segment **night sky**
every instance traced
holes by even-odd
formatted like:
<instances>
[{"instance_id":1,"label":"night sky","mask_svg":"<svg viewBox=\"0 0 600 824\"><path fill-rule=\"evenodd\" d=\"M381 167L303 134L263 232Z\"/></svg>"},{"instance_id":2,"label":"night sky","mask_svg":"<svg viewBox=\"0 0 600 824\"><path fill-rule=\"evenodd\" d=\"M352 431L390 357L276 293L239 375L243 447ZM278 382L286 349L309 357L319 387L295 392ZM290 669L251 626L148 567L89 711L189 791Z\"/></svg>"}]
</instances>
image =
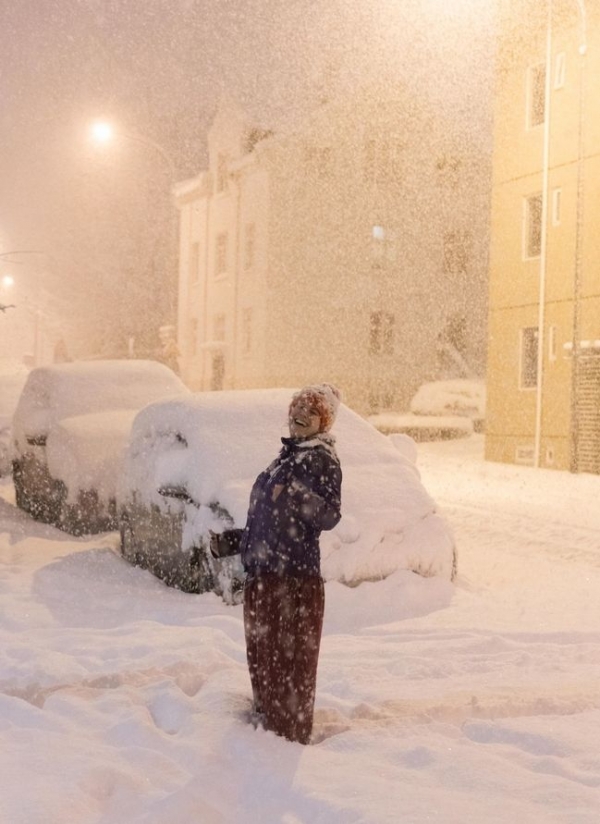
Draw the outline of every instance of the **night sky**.
<instances>
[{"instance_id":1,"label":"night sky","mask_svg":"<svg viewBox=\"0 0 600 824\"><path fill-rule=\"evenodd\" d=\"M113 0L0 0L0 249L43 249L49 256L48 286L65 283L65 294L98 299L112 293L120 303L125 297L115 284L119 280L137 281L140 289L128 290L127 301L141 297L145 287L159 290L162 265L156 237L168 211L169 173L159 155L143 145L124 141L101 153L90 145L86 130L94 117L109 117L123 132L136 132L161 144L173 158L179 180L196 174L204 165L206 129L222 94L233 96L261 126L278 128L301 118L331 84L357 84L368 74L406 77L419 94L431 94L446 104L454 96L457 116L479 105L478 123L488 126L479 96L488 88L491 62L489 17L474 12L481 4L472 0L454 0L450 17L442 0ZM455 37L465 29L468 38Z\"/></svg>"}]
</instances>

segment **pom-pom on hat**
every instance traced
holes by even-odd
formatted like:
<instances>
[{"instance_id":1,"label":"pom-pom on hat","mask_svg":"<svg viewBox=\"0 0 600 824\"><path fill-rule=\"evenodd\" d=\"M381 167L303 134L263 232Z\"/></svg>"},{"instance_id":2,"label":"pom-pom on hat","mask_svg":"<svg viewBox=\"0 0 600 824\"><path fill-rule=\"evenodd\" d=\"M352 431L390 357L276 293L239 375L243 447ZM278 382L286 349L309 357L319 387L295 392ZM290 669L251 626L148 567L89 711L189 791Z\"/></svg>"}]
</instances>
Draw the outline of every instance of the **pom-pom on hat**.
<instances>
[{"instance_id":1,"label":"pom-pom on hat","mask_svg":"<svg viewBox=\"0 0 600 824\"><path fill-rule=\"evenodd\" d=\"M292 403L300 398L308 400L318 412L320 420L320 432L326 432L330 430L335 420L341 399L341 393L334 385L327 383L309 385L304 387L292 396Z\"/></svg>"}]
</instances>

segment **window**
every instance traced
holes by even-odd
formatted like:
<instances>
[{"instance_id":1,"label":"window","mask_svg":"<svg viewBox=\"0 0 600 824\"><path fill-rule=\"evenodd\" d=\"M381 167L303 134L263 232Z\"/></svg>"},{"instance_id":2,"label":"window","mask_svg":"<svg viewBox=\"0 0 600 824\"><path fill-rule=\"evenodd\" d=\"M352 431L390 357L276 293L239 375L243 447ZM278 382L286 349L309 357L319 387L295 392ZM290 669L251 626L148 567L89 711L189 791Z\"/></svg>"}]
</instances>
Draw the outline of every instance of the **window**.
<instances>
[{"instance_id":1,"label":"window","mask_svg":"<svg viewBox=\"0 0 600 824\"><path fill-rule=\"evenodd\" d=\"M321 178L326 178L331 176L332 172L332 151L330 147L320 147L311 145L307 145L304 150L304 163L307 173L315 175Z\"/></svg>"},{"instance_id":2,"label":"window","mask_svg":"<svg viewBox=\"0 0 600 824\"><path fill-rule=\"evenodd\" d=\"M542 194L537 194L526 198L525 203L524 250L525 254L525 258L535 258L540 256L541 252L542 230Z\"/></svg>"},{"instance_id":3,"label":"window","mask_svg":"<svg viewBox=\"0 0 600 824\"><path fill-rule=\"evenodd\" d=\"M213 323L213 337L215 341L221 342L225 341L226 319L224 314L219 314L214 316Z\"/></svg>"},{"instance_id":4,"label":"window","mask_svg":"<svg viewBox=\"0 0 600 824\"><path fill-rule=\"evenodd\" d=\"M199 279L200 245L197 241L191 244L189 258L189 278L191 283L197 283Z\"/></svg>"},{"instance_id":5,"label":"window","mask_svg":"<svg viewBox=\"0 0 600 824\"><path fill-rule=\"evenodd\" d=\"M561 89L565 87L566 65L566 57L565 52L561 52L556 55L555 61L554 80L554 89Z\"/></svg>"},{"instance_id":6,"label":"window","mask_svg":"<svg viewBox=\"0 0 600 824\"><path fill-rule=\"evenodd\" d=\"M253 268L255 259L255 240L256 232L254 223L246 224L245 231L244 258L244 269L248 270Z\"/></svg>"},{"instance_id":7,"label":"window","mask_svg":"<svg viewBox=\"0 0 600 824\"><path fill-rule=\"evenodd\" d=\"M561 221L562 190L561 188L555 188L552 192L552 224L557 227Z\"/></svg>"},{"instance_id":8,"label":"window","mask_svg":"<svg viewBox=\"0 0 600 824\"><path fill-rule=\"evenodd\" d=\"M546 103L545 99L546 89L546 73L545 64L542 63L529 67L528 72L527 105L527 128L533 128L542 124L545 119L545 115Z\"/></svg>"},{"instance_id":9,"label":"window","mask_svg":"<svg viewBox=\"0 0 600 824\"><path fill-rule=\"evenodd\" d=\"M390 355L394 353L395 322L395 318L393 314L382 311L371 312L370 321L369 348L370 354L379 355Z\"/></svg>"},{"instance_id":10,"label":"window","mask_svg":"<svg viewBox=\"0 0 600 824\"><path fill-rule=\"evenodd\" d=\"M537 327L530 327L521 329L520 352L520 389L534 389L537 387L538 365L538 331Z\"/></svg>"},{"instance_id":11,"label":"window","mask_svg":"<svg viewBox=\"0 0 600 824\"><path fill-rule=\"evenodd\" d=\"M364 143L364 156L363 177L366 182L375 183L391 181L402 177L403 167L403 145L400 139L393 135L385 134L374 134L366 139Z\"/></svg>"},{"instance_id":12,"label":"window","mask_svg":"<svg viewBox=\"0 0 600 824\"><path fill-rule=\"evenodd\" d=\"M382 225L372 225L371 238L373 265L376 269L380 267L384 261L393 262L396 260L396 240L394 231Z\"/></svg>"},{"instance_id":13,"label":"window","mask_svg":"<svg viewBox=\"0 0 600 824\"><path fill-rule=\"evenodd\" d=\"M227 233L223 232L216 235L215 252L215 275L217 276L226 273L227 269Z\"/></svg>"},{"instance_id":14,"label":"window","mask_svg":"<svg viewBox=\"0 0 600 824\"><path fill-rule=\"evenodd\" d=\"M456 230L448 232L444 235L443 246L443 269L446 274L467 274L471 254L472 240L471 232L467 230Z\"/></svg>"},{"instance_id":15,"label":"window","mask_svg":"<svg viewBox=\"0 0 600 824\"><path fill-rule=\"evenodd\" d=\"M247 308L243 310L242 317L242 352L246 354L250 353L252 348L252 308Z\"/></svg>"},{"instance_id":16,"label":"window","mask_svg":"<svg viewBox=\"0 0 600 824\"><path fill-rule=\"evenodd\" d=\"M191 356L195 355L197 351L198 341L198 318L189 318L188 337L188 349Z\"/></svg>"},{"instance_id":17,"label":"window","mask_svg":"<svg viewBox=\"0 0 600 824\"><path fill-rule=\"evenodd\" d=\"M228 182L227 169L227 160L224 154L219 154L217 158L216 192L222 192L226 191Z\"/></svg>"}]
</instances>

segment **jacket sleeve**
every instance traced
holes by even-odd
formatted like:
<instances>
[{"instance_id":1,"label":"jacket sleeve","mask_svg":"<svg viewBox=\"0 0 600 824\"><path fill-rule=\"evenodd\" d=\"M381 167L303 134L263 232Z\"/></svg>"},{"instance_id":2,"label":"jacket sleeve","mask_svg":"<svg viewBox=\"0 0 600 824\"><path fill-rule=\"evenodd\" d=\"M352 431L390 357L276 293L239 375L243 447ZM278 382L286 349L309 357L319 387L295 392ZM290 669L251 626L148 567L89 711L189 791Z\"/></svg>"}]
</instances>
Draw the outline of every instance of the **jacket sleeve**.
<instances>
[{"instance_id":1,"label":"jacket sleeve","mask_svg":"<svg viewBox=\"0 0 600 824\"><path fill-rule=\"evenodd\" d=\"M341 490L342 474L339 462L329 455L312 456L303 466L302 470L289 481L287 492L291 503L299 518L320 530L329 530L335 527L341 518Z\"/></svg>"}]
</instances>

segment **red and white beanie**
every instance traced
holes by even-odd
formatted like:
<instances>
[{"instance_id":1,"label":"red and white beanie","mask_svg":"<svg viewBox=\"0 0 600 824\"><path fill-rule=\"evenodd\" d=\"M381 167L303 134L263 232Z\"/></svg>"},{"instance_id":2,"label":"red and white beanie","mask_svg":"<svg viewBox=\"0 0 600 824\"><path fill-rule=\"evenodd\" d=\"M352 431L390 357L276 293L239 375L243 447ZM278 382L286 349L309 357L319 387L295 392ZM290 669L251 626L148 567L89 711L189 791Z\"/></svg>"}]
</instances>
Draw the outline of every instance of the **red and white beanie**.
<instances>
[{"instance_id":1,"label":"red and white beanie","mask_svg":"<svg viewBox=\"0 0 600 824\"><path fill-rule=\"evenodd\" d=\"M318 412L320 420L320 432L328 432L331 428L335 420L341 399L341 393L333 384L326 383L305 386L292 396L292 403L300 398L307 399L315 408Z\"/></svg>"}]
</instances>

